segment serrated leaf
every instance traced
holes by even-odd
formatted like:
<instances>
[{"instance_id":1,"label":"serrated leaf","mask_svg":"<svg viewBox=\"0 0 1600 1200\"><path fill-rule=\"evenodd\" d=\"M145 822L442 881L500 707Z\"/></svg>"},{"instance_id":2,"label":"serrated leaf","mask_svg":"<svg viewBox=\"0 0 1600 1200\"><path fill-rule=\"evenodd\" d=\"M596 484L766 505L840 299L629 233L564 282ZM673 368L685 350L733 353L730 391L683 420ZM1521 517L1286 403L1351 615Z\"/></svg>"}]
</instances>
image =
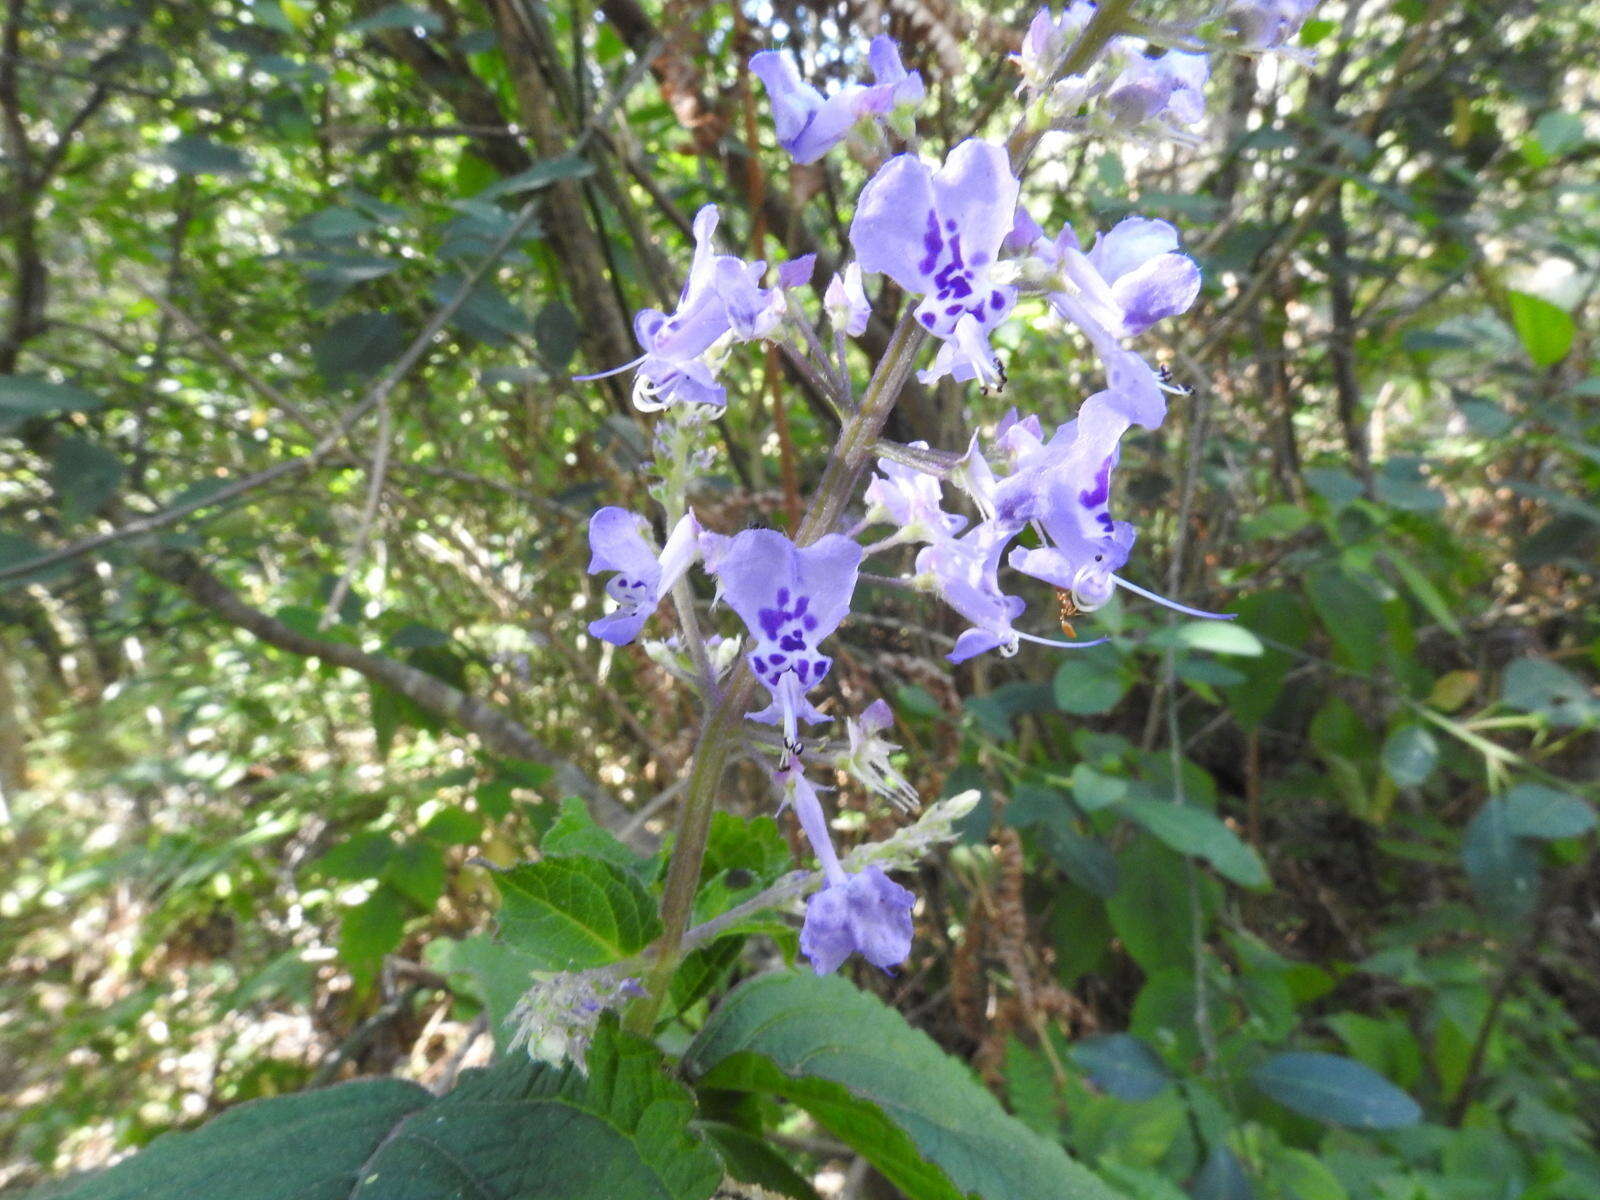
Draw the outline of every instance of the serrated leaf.
<instances>
[{"instance_id":1,"label":"serrated leaf","mask_svg":"<svg viewBox=\"0 0 1600 1200\"><path fill-rule=\"evenodd\" d=\"M1417 1124L1423 1115L1417 1102L1387 1079L1355 1060L1319 1052L1288 1052L1275 1055L1251 1072L1251 1082L1265 1094L1294 1111L1315 1120L1358 1129L1381 1130L1402 1128Z\"/></svg>"},{"instance_id":2,"label":"serrated leaf","mask_svg":"<svg viewBox=\"0 0 1600 1200\"><path fill-rule=\"evenodd\" d=\"M654 902L641 883L616 864L585 857L550 857L536 863L521 865L493 876L502 897L499 921L505 943L530 957L541 970L574 970L596 967L625 958L643 949L661 932Z\"/></svg>"},{"instance_id":3,"label":"serrated leaf","mask_svg":"<svg viewBox=\"0 0 1600 1200\"><path fill-rule=\"evenodd\" d=\"M1514 836L1550 840L1584 836L1596 827L1596 814L1593 806L1578 798L1541 784L1523 783L1511 788L1502 798L1505 809L1507 827Z\"/></svg>"},{"instance_id":4,"label":"serrated leaf","mask_svg":"<svg viewBox=\"0 0 1600 1200\"><path fill-rule=\"evenodd\" d=\"M1577 329L1570 314L1553 303L1528 293L1512 290L1507 293L1514 330L1535 365L1542 368L1551 366L1565 358L1571 348Z\"/></svg>"},{"instance_id":5,"label":"serrated leaf","mask_svg":"<svg viewBox=\"0 0 1600 1200\"><path fill-rule=\"evenodd\" d=\"M808 1110L816 1120L864 1156L912 1200L957 1200L970 1194L991 1200L1109 1200L1113 1193L1059 1147L1006 1114L966 1069L875 998L838 978L774 972L748 982L726 998L693 1042L682 1065L702 1086L782 1095Z\"/></svg>"},{"instance_id":6,"label":"serrated leaf","mask_svg":"<svg viewBox=\"0 0 1600 1200\"><path fill-rule=\"evenodd\" d=\"M1121 810L1168 846L1180 853L1205 859L1221 874L1242 886L1256 888L1266 887L1271 881L1258 855L1216 816L1192 805L1181 805L1166 801L1131 798L1121 802Z\"/></svg>"},{"instance_id":7,"label":"serrated leaf","mask_svg":"<svg viewBox=\"0 0 1600 1200\"><path fill-rule=\"evenodd\" d=\"M689 1130L695 1107L685 1090L662 1073L659 1054L652 1046L601 1028L589 1056L589 1075L531 1062L525 1055L512 1055L490 1069L466 1071L457 1089L438 1099L417 1085L390 1079L367 1080L241 1105L194 1132L167 1135L134 1157L58 1196L57 1200L147 1200L151 1197L204 1197L208 1200L513 1200L707 1200L722 1175L716 1155Z\"/></svg>"}]
</instances>

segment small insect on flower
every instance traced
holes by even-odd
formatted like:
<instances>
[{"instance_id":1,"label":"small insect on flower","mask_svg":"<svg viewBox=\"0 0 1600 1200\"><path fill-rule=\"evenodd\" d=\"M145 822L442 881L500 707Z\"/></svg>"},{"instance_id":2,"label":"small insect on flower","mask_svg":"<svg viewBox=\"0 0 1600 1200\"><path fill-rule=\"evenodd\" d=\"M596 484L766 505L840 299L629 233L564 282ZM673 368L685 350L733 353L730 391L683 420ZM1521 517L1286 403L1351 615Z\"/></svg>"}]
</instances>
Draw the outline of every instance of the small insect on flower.
<instances>
[{"instance_id":1,"label":"small insect on flower","mask_svg":"<svg viewBox=\"0 0 1600 1200\"><path fill-rule=\"evenodd\" d=\"M1075 638L1077 634L1071 620L1083 613L1068 591L1060 588L1054 588L1058 607L1058 617L1061 630L1068 638Z\"/></svg>"}]
</instances>

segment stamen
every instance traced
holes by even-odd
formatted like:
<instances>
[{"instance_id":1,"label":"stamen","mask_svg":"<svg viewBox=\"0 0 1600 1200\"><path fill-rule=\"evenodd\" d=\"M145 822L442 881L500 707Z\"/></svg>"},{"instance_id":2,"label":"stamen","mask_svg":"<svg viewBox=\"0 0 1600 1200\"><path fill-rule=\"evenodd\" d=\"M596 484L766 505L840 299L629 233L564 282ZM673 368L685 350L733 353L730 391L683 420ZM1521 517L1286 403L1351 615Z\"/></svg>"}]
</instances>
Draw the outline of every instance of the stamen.
<instances>
[{"instance_id":1,"label":"stamen","mask_svg":"<svg viewBox=\"0 0 1600 1200\"><path fill-rule=\"evenodd\" d=\"M616 367L597 373L573 376L572 380L576 382L597 380L617 375L636 368L645 361L648 355L641 355L635 359Z\"/></svg>"},{"instance_id":2,"label":"stamen","mask_svg":"<svg viewBox=\"0 0 1600 1200\"><path fill-rule=\"evenodd\" d=\"M1170 609L1184 614L1204 619L1229 620L1236 619L1237 614L1219 613L1202 610L1178 603L1141 587L1113 574L1109 577L1116 585Z\"/></svg>"},{"instance_id":3,"label":"stamen","mask_svg":"<svg viewBox=\"0 0 1600 1200\"><path fill-rule=\"evenodd\" d=\"M1049 639L1017 630L1012 630L1016 637L1031 643L1058 648L1075 649L1081 649L1093 647L1108 642L1109 638L1103 637L1086 641L1070 642L1057 639Z\"/></svg>"}]
</instances>

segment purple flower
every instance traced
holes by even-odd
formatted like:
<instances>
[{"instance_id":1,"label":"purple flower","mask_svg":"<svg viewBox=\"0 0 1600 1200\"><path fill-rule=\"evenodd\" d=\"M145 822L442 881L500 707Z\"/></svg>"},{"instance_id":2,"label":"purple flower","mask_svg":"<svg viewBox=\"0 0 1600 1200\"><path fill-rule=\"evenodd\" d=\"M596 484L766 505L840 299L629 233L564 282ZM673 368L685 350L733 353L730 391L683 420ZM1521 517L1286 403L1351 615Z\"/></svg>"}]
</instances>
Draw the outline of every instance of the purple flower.
<instances>
[{"instance_id":1,"label":"purple flower","mask_svg":"<svg viewBox=\"0 0 1600 1200\"><path fill-rule=\"evenodd\" d=\"M768 93L779 143L799 164L814 162L843 140L861 119L894 121L920 104L926 93L920 74L904 69L896 42L882 34L869 46L869 61L876 81L871 87L851 82L826 99L817 89L804 81L792 60L781 52L765 51L752 56L749 67L762 81Z\"/></svg>"},{"instance_id":2,"label":"purple flower","mask_svg":"<svg viewBox=\"0 0 1600 1200\"><path fill-rule=\"evenodd\" d=\"M599 509L590 520L589 537L592 555L587 572L612 571L617 573L606 583L607 594L620 605L616 611L589 624L591 635L618 646L632 642L661 599L685 573L697 554L698 523L691 512L679 520L659 557L643 535L647 526L643 518L623 508L610 506Z\"/></svg>"},{"instance_id":3,"label":"purple flower","mask_svg":"<svg viewBox=\"0 0 1600 1200\"><path fill-rule=\"evenodd\" d=\"M910 952L913 931L911 911L916 899L911 892L890 880L875 864L854 875L843 871L833 847L817 792L796 763L776 775L822 867L826 885L809 899L799 945L818 975L834 972L852 953L858 953L884 971L904 961Z\"/></svg>"},{"instance_id":4,"label":"purple flower","mask_svg":"<svg viewBox=\"0 0 1600 1200\"><path fill-rule=\"evenodd\" d=\"M694 223L696 246L689 275L674 313L670 316L656 309L642 309L634 319L634 334L645 352L639 358L607 371L575 378L586 381L637 368L632 400L644 412L682 403L704 404L720 408L726 405L726 393L706 359L721 339L746 341L764 337L774 329L786 311L781 289L763 289L759 282L766 268L763 262L748 263L734 256L717 254L712 238L720 217L716 205L706 205L697 213Z\"/></svg>"},{"instance_id":5,"label":"purple flower","mask_svg":"<svg viewBox=\"0 0 1600 1200\"><path fill-rule=\"evenodd\" d=\"M879 459L878 470L864 492L868 522L896 525L899 531L895 536L898 541L936 541L955 535L966 525L966 518L942 510L943 494L939 478L890 459ZM912 448L927 449L926 441L910 442Z\"/></svg>"},{"instance_id":6,"label":"purple flower","mask_svg":"<svg viewBox=\"0 0 1600 1200\"><path fill-rule=\"evenodd\" d=\"M773 698L768 707L749 716L755 721L783 726L785 746L798 750L797 722L817 723L828 719L807 700L806 693L826 676L833 660L818 651L818 644L835 630L848 612L862 552L858 544L842 535L828 534L809 547L797 547L788 537L774 530L753 529L740 532L723 548L718 565L719 592L744 620L754 644L747 661Z\"/></svg>"},{"instance_id":7,"label":"purple flower","mask_svg":"<svg viewBox=\"0 0 1600 1200\"><path fill-rule=\"evenodd\" d=\"M913 155L899 155L885 163L864 188L849 232L862 270L887 274L909 293L924 297L916 310L916 318L927 331L942 339L956 338L955 346L923 375L925 381L950 373L960 379L999 377L985 336L1010 312L1017 289L994 278L998 252L1014 225L1019 185L1003 148L974 138L956 145L937 172Z\"/></svg>"},{"instance_id":8,"label":"purple flower","mask_svg":"<svg viewBox=\"0 0 1600 1200\"><path fill-rule=\"evenodd\" d=\"M1060 430L1047 449L1048 465L1037 474L1041 485L1036 518L1050 543L1042 549L1015 548L1007 561L1014 568L1069 593L1080 609L1088 612L1103 605L1113 592L1112 573L1124 566L1136 536L1131 524L1114 520L1110 514L1111 477L1119 458L1119 441L1129 426L1129 419L1104 392L1085 401L1077 418Z\"/></svg>"},{"instance_id":9,"label":"purple flower","mask_svg":"<svg viewBox=\"0 0 1600 1200\"><path fill-rule=\"evenodd\" d=\"M817 257L817 253L808 253L780 264L777 270L779 287L792 288L802 287L810 282L814 274Z\"/></svg>"},{"instance_id":10,"label":"purple flower","mask_svg":"<svg viewBox=\"0 0 1600 1200\"><path fill-rule=\"evenodd\" d=\"M1196 124L1205 113L1203 89L1209 77L1209 63L1204 55L1171 51L1156 59L1149 58L1130 39L1119 39L1116 47L1122 58L1122 71L1103 96L1104 109L1114 123L1125 128L1158 125L1175 132Z\"/></svg>"},{"instance_id":11,"label":"purple flower","mask_svg":"<svg viewBox=\"0 0 1600 1200\"><path fill-rule=\"evenodd\" d=\"M1087 0L1075 0L1058 16L1047 8L1041 8L1034 17L1017 53L1011 57L1018 65L1026 84L1036 88L1047 86L1065 56L1095 12L1095 5Z\"/></svg>"},{"instance_id":12,"label":"purple flower","mask_svg":"<svg viewBox=\"0 0 1600 1200\"><path fill-rule=\"evenodd\" d=\"M1249 50L1264 51L1282 48L1296 35L1319 0L1234 0L1225 15L1241 47Z\"/></svg>"},{"instance_id":13,"label":"purple flower","mask_svg":"<svg viewBox=\"0 0 1600 1200\"><path fill-rule=\"evenodd\" d=\"M829 884L809 898L799 944L817 974L831 974L853 953L859 953L869 962L885 971L905 961L910 952L913 930L911 911L916 901L912 892L889 879L880 867L873 865Z\"/></svg>"},{"instance_id":14,"label":"purple flower","mask_svg":"<svg viewBox=\"0 0 1600 1200\"><path fill-rule=\"evenodd\" d=\"M869 790L904 810L914 809L919 801L916 791L891 761L891 755L901 748L880 735L893 727L893 716L887 703L880 698L867 706L858 718L846 718L847 749L834 757L833 766L850 774Z\"/></svg>"},{"instance_id":15,"label":"purple flower","mask_svg":"<svg viewBox=\"0 0 1600 1200\"><path fill-rule=\"evenodd\" d=\"M1000 558L1014 532L985 522L959 538L945 539L925 547L916 558L917 574L930 578L941 599L972 624L960 635L947 660L958 663L997 647L1006 657L1016 653L1021 637L1011 624L1025 610L1025 602L1019 597L1007 596L1001 591L997 576Z\"/></svg>"},{"instance_id":16,"label":"purple flower","mask_svg":"<svg viewBox=\"0 0 1600 1200\"><path fill-rule=\"evenodd\" d=\"M824 305L835 328L852 337L859 336L867 327L871 313L871 306L865 294L862 272L859 263L851 262L842 275L836 274L830 282L824 296Z\"/></svg>"},{"instance_id":17,"label":"purple flower","mask_svg":"<svg viewBox=\"0 0 1600 1200\"><path fill-rule=\"evenodd\" d=\"M1146 331L1158 321L1187 311L1198 295L1201 277L1196 263L1180 251L1177 230L1167 222L1134 216L1123 219L1111 231L1097 236L1091 251L1084 253L1071 227L1064 227L1054 240L1035 236L1032 250L1038 269L1054 276L1047 296L1053 309L1064 319L1078 326L1090 339L1106 367L1110 391L1135 422L1153 429L1163 420L1166 406L1158 376L1141 357L1122 347L1121 339Z\"/></svg>"}]
</instances>

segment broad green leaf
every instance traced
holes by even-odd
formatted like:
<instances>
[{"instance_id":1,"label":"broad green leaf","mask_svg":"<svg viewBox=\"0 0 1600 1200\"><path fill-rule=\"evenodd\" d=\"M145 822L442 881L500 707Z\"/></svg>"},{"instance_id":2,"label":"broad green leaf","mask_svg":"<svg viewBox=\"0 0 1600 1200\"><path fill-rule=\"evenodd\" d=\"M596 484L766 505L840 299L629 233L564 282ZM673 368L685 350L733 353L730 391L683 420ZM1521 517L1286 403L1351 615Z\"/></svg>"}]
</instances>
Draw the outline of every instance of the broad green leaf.
<instances>
[{"instance_id":1,"label":"broad green leaf","mask_svg":"<svg viewBox=\"0 0 1600 1200\"><path fill-rule=\"evenodd\" d=\"M163 149L162 156L166 163L181 174L232 176L249 174L251 167L242 151L196 134L185 134L176 138Z\"/></svg>"},{"instance_id":2,"label":"broad green leaf","mask_svg":"<svg viewBox=\"0 0 1600 1200\"><path fill-rule=\"evenodd\" d=\"M553 857L494 874L503 900L498 919L505 943L530 957L542 970L572 970L596 967L625 958L645 948L661 931L654 901L638 880L615 864L585 857Z\"/></svg>"},{"instance_id":3,"label":"broad green leaf","mask_svg":"<svg viewBox=\"0 0 1600 1200\"><path fill-rule=\"evenodd\" d=\"M1575 727L1600 718L1600 707L1583 681L1555 663L1543 658L1523 658L1510 663L1502 679L1501 698L1507 704L1521 711L1540 714L1556 727Z\"/></svg>"},{"instance_id":4,"label":"broad green leaf","mask_svg":"<svg viewBox=\"0 0 1600 1200\"><path fill-rule=\"evenodd\" d=\"M580 331L576 317L567 306L556 300L542 307L534 319L533 332L536 346L543 357L556 372L563 372L568 369L578 346Z\"/></svg>"},{"instance_id":5,"label":"broad green leaf","mask_svg":"<svg viewBox=\"0 0 1600 1200\"><path fill-rule=\"evenodd\" d=\"M1205 859L1221 874L1244 887L1263 888L1271 881L1258 855L1215 815L1192 805L1181 805L1167 801L1130 798L1121 802L1121 811L1136 821L1168 846L1180 853Z\"/></svg>"},{"instance_id":6,"label":"broad green leaf","mask_svg":"<svg viewBox=\"0 0 1600 1200\"><path fill-rule=\"evenodd\" d=\"M1257 1194L1243 1165L1227 1146L1218 1144L1212 1148L1191 1186L1190 1195L1193 1200L1256 1200Z\"/></svg>"},{"instance_id":7,"label":"broad green leaf","mask_svg":"<svg viewBox=\"0 0 1600 1200\"><path fill-rule=\"evenodd\" d=\"M98 397L75 385L53 382L36 376L24 375L0 376L0 432L4 432L29 418L96 410L104 403Z\"/></svg>"},{"instance_id":8,"label":"broad green leaf","mask_svg":"<svg viewBox=\"0 0 1600 1200\"><path fill-rule=\"evenodd\" d=\"M1238 685L1225 685L1225 692L1235 719L1248 729L1258 725L1277 704L1285 679L1295 660L1287 651L1268 643L1259 657L1231 661L1228 665L1246 678ZM1246 595L1238 604L1239 621L1263 638L1290 647L1300 647L1305 641L1310 631L1310 617L1305 603L1297 593L1287 590L1270 590Z\"/></svg>"},{"instance_id":9,"label":"broad green leaf","mask_svg":"<svg viewBox=\"0 0 1600 1200\"><path fill-rule=\"evenodd\" d=\"M561 1200L707 1200L722 1176L716 1155L689 1130L694 1104L682 1087L665 1076L655 1048L602 1028L589 1055L589 1075L533 1063L525 1055L512 1055L490 1069L467 1071L455 1091L437 1099L415 1084L389 1079L367 1080L241 1105L194 1132L168 1134L137 1155L59 1196L56 1200L146 1200L198 1196L210 1200Z\"/></svg>"},{"instance_id":10,"label":"broad green leaf","mask_svg":"<svg viewBox=\"0 0 1600 1200\"><path fill-rule=\"evenodd\" d=\"M1523 783L1514 787L1502 797L1508 830L1515 836L1550 840L1583 836L1595 828L1596 816L1594 808L1583 800L1546 786L1533 783Z\"/></svg>"},{"instance_id":11,"label":"broad green leaf","mask_svg":"<svg viewBox=\"0 0 1600 1200\"><path fill-rule=\"evenodd\" d=\"M702 1121L698 1127L715 1145L728 1175L739 1182L765 1189L765 1193L794 1200L818 1200L818 1194L809 1182L796 1172L767 1140L744 1129L721 1122Z\"/></svg>"},{"instance_id":12,"label":"broad green leaf","mask_svg":"<svg viewBox=\"0 0 1600 1200\"><path fill-rule=\"evenodd\" d=\"M636 871L641 861L640 856L621 843L613 834L593 820L584 801L575 795L562 800L560 813L539 840L540 851L547 856L586 856L602 860L628 871Z\"/></svg>"},{"instance_id":13,"label":"broad green leaf","mask_svg":"<svg viewBox=\"0 0 1600 1200\"><path fill-rule=\"evenodd\" d=\"M1107 712L1120 701L1131 685L1131 677L1125 669L1119 652L1108 643L1086 649L1064 652L1053 681L1054 702L1062 711L1077 715L1091 715Z\"/></svg>"},{"instance_id":14,"label":"broad green leaf","mask_svg":"<svg viewBox=\"0 0 1600 1200\"><path fill-rule=\"evenodd\" d=\"M361 987L373 980L384 956L397 948L403 934L406 910L402 896L385 883L374 889L366 899L346 910L342 919L339 938L340 956Z\"/></svg>"},{"instance_id":15,"label":"broad green leaf","mask_svg":"<svg viewBox=\"0 0 1600 1200\"><path fill-rule=\"evenodd\" d=\"M1334 565L1326 564L1311 571L1306 577L1305 588L1307 597L1336 648L1337 656L1344 664L1366 672L1376 671L1383 655L1385 621L1379 599L1368 586Z\"/></svg>"},{"instance_id":16,"label":"broad green leaf","mask_svg":"<svg viewBox=\"0 0 1600 1200\"><path fill-rule=\"evenodd\" d=\"M1126 1032L1083 1038L1073 1043L1069 1052L1072 1059L1100 1090L1124 1100L1137 1102L1150 1099L1165 1089L1172 1079L1155 1050L1139 1038Z\"/></svg>"},{"instance_id":17,"label":"broad green leaf","mask_svg":"<svg viewBox=\"0 0 1600 1200\"><path fill-rule=\"evenodd\" d=\"M1156 838L1138 838L1116 855L1118 888L1104 905L1112 928L1125 950L1148 976L1167 968L1187 970L1193 965L1189 942L1193 927L1182 859ZM1206 880L1214 888L1221 888L1214 880Z\"/></svg>"},{"instance_id":18,"label":"broad green leaf","mask_svg":"<svg viewBox=\"0 0 1600 1200\"><path fill-rule=\"evenodd\" d=\"M1468 825L1462 845L1462 861L1480 901L1488 910L1510 917L1522 916L1531 910L1536 900L1538 884L1538 859L1532 849L1512 831L1506 803L1502 798L1487 801Z\"/></svg>"},{"instance_id":19,"label":"broad green leaf","mask_svg":"<svg viewBox=\"0 0 1600 1200\"><path fill-rule=\"evenodd\" d=\"M1571 348L1576 330L1573 319L1565 310L1542 298L1523 292L1513 290L1507 293L1513 324L1519 340L1537 367L1548 367L1564 359Z\"/></svg>"},{"instance_id":20,"label":"broad green leaf","mask_svg":"<svg viewBox=\"0 0 1600 1200\"><path fill-rule=\"evenodd\" d=\"M400 355L406 347L406 335L399 318L389 312L367 312L349 315L338 320L312 344L312 353L319 372L330 383L360 382L373 378Z\"/></svg>"},{"instance_id":21,"label":"broad green leaf","mask_svg":"<svg viewBox=\"0 0 1600 1200\"><path fill-rule=\"evenodd\" d=\"M817 1121L864 1156L912 1200L956 1200L973 1194L985 1200L1104 1200L1115 1195L1060 1148L1005 1113L992 1095L961 1065L879 1000L837 977L772 972L748 982L725 999L687 1051L682 1066L703 1087L783 1095L808 1110Z\"/></svg>"},{"instance_id":22,"label":"broad green leaf","mask_svg":"<svg viewBox=\"0 0 1600 1200\"><path fill-rule=\"evenodd\" d=\"M1247 628L1235 622L1212 620L1199 620L1185 623L1176 630L1176 642L1184 648L1218 654L1252 657L1261 656L1264 648L1259 638Z\"/></svg>"},{"instance_id":23,"label":"broad green leaf","mask_svg":"<svg viewBox=\"0 0 1600 1200\"><path fill-rule=\"evenodd\" d=\"M51 468L51 482L64 518L70 522L92 515L114 494L122 478L123 468L120 458L100 444L75 436L64 438L57 445Z\"/></svg>"},{"instance_id":24,"label":"broad green leaf","mask_svg":"<svg viewBox=\"0 0 1600 1200\"><path fill-rule=\"evenodd\" d=\"M461 977L451 982L459 994L477 999L488 1012L496 1048L503 1053L509 1049L516 1029L510 1018L517 1003L529 988L536 969L535 961L483 934L459 940L441 938L429 943L424 952L424 960L431 968L449 976Z\"/></svg>"},{"instance_id":25,"label":"broad green leaf","mask_svg":"<svg viewBox=\"0 0 1600 1200\"><path fill-rule=\"evenodd\" d=\"M540 161L522 172L505 178L484 189L478 196L483 199L495 198L507 195L519 195L543 189L561 180L587 177L596 169L593 164L576 155L568 154Z\"/></svg>"},{"instance_id":26,"label":"broad green leaf","mask_svg":"<svg viewBox=\"0 0 1600 1200\"><path fill-rule=\"evenodd\" d=\"M1382 750L1382 759L1385 770L1393 781L1401 787L1417 787L1427 780L1436 768L1440 753L1436 739L1426 727L1413 723L1399 726L1388 735Z\"/></svg>"},{"instance_id":27,"label":"broad green leaf","mask_svg":"<svg viewBox=\"0 0 1600 1200\"><path fill-rule=\"evenodd\" d=\"M1105 774L1084 763L1080 763L1073 768L1071 782L1074 801L1086 812L1098 811L1115 803L1127 794L1129 785L1126 779Z\"/></svg>"},{"instance_id":28,"label":"broad green leaf","mask_svg":"<svg viewBox=\"0 0 1600 1200\"><path fill-rule=\"evenodd\" d=\"M443 32L445 22L435 13L422 8L399 4L391 4L366 17L349 24L349 32L363 34L382 31L419 29L429 33Z\"/></svg>"},{"instance_id":29,"label":"broad green leaf","mask_svg":"<svg viewBox=\"0 0 1600 1200\"><path fill-rule=\"evenodd\" d=\"M1298 1113L1312 1119L1358 1129L1378 1130L1404 1128L1419 1123L1422 1113L1419 1105L1406 1093L1362 1063L1340 1056L1317 1052L1288 1052L1275 1055L1252 1071L1250 1081L1266 1095Z\"/></svg>"}]
</instances>

